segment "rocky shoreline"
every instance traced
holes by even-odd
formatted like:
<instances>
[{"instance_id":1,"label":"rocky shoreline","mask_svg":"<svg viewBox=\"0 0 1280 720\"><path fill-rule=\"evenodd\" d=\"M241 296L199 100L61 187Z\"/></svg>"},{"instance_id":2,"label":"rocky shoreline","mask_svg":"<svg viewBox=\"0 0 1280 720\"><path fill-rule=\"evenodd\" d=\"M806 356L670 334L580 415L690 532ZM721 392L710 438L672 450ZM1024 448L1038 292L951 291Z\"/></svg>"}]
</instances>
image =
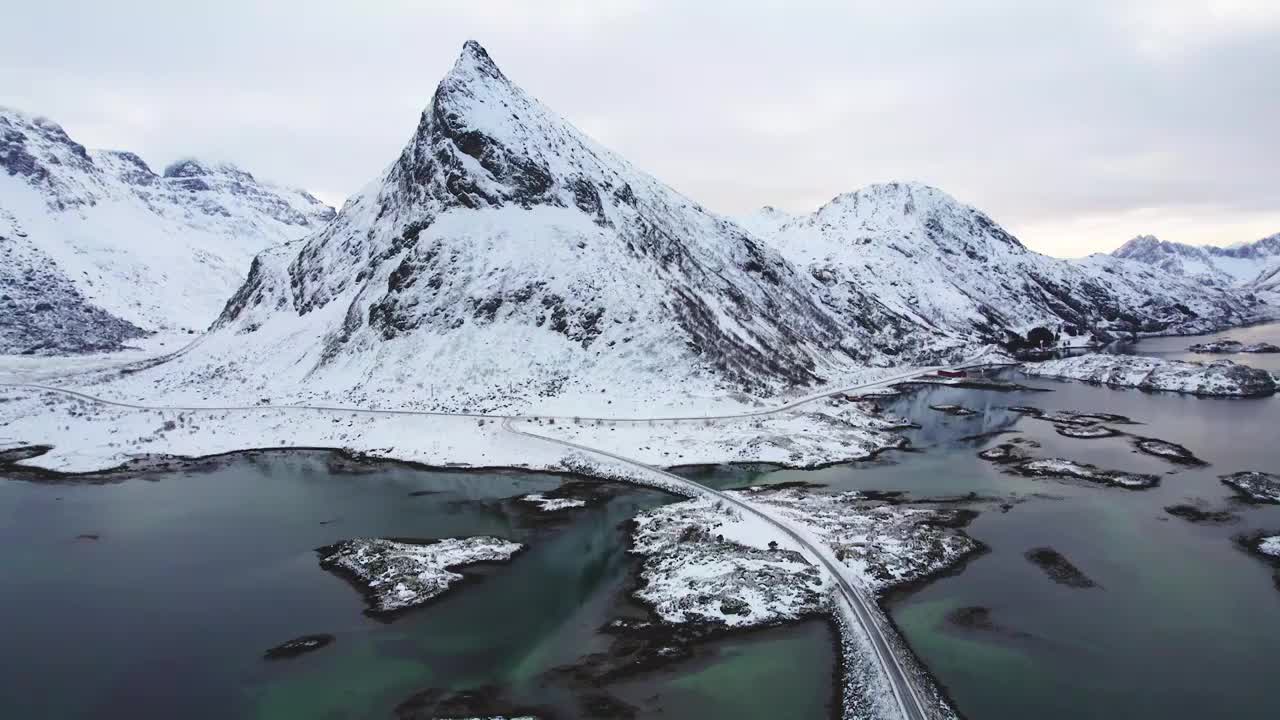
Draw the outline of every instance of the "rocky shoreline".
<instances>
[{"instance_id":1,"label":"rocky shoreline","mask_svg":"<svg viewBox=\"0 0 1280 720\"><path fill-rule=\"evenodd\" d=\"M1021 365L1022 372L1030 376L1071 380L1117 387L1127 387L1150 391L1166 391L1208 396L1245 397L1271 395L1277 391L1277 380L1267 371L1225 360L1220 360L1205 364L1126 355L1090 354Z\"/></svg>"},{"instance_id":2,"label":"rocky shoreline","mask_svg":"<svg viewBox=\"0 0 1280 720\"><path fill-rule=\"evenodd\" d=\"M1280 353L1280 346L1265 342L1246 344L1234 340L1225 339L1211 342L1193 344L1187 350L1192 353L1209 354L1261 353Z\"/></svg>"}]
</instances>

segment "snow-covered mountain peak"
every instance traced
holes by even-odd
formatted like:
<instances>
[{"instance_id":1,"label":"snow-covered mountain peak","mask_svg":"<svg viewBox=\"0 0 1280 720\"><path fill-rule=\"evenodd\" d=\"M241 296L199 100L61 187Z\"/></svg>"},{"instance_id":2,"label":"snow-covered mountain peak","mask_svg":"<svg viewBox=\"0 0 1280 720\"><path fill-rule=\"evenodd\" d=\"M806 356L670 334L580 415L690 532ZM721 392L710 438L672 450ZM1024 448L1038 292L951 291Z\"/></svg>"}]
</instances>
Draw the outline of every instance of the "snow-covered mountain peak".
<instances>
[{"instance_id":1,"label":"snow-covered mountain peak","mask_svg":"<svg viewBox=\"0 0 1280 720\"><path fill-rule=\"evenodd\" d=\"M540 397L599 396L601 392L672 393L681 380L698 393L724 387L765 392L814 381L851 359L877 355L858 329L843 329L812 294L813 282L738 226L706 210L608 151L510 81L480 46L470 42L438 86L411 139L393 164L346 205L332 224L299 244L260 256L246 284L228 304L215 333L202 344L202 356L227 368L248 348L280 363L255 369L252 363L234 363L248 387L286 377L334 393L370 397L414 377L416 399L441 406L528 404Z\"/></svg>"},{"instance_id":2,"label":"snow-covered mountain peak","mask_svg":"<svg viewBox=\"0 0 1280 720\"><path fill-rule=\"evenodd\" d=\"M765 205L750 214L736 218L739 225L760 237L769 237L785 224L793 219L794 215L770 205Z\"/></svg>"},{"instance_id":3,"label":"snow-covered mountain peak","mask_svg":"<svg viewBox=\"0 0 1280 720\"><path fill-rule=\"evenodd\" d=\"M780 228L776 238L785 245L783 254L805 261L838 256L847 252L851 246L863 246L867 253L887 250L910 255L919 253L951 255L962 254L974 259L1023 254L1027 251L1021 243L982 212L957 200L938 188L915 182L892 182L870 185L856 191L839 195L811 215L796 218Z\"/></svg>"},{"instance_id":4,"label":"snow-covered mountain peak","mask_svg":"<svg viewBox=\"0 0 1280 720\"><path fill-rule=\"evenodd\" d=\"M20 178L30 185L46 193L49 206L59 210L78 205L94 203L102 191L91 179L82 176L93 171L93 162L84 146L71 139L60 125L48 119L0 106L0 170L9 176Z\"/></svg>"},{"instance_id":5,"label":"snow-covered mountain peak","mask_svg":"<svg viewBox=\"0 0 1280 720\"><path fill-rule=\"evenodd\" d=\"M222 176L243 182L257 182L252 174L229 162L210 163L197 158L187 157L174 162L165 167L162 177L169 178L190 178L214 176Z\"/></svg>"}]
</instances>

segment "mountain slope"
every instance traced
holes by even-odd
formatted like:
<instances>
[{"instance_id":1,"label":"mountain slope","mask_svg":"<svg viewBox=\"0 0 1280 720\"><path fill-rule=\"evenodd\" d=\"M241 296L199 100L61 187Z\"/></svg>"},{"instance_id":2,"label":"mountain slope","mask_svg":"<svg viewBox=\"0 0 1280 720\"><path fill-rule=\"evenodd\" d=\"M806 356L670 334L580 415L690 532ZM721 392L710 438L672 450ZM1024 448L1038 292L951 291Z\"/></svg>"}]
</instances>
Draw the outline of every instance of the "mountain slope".
<instances>
[{"instance_id":1,"label":"mountain slope","mask_svg":"<svg viewBox=\"0 0 1280 720\"><path fill-rule=\"evenodd\" d=\"M0 107L0 285L0 302L7 311L0 318L0 352L71 352L111 348L128 337L156 329L203 329L216 317L226 298L242 281L253 255L266 247L295 238L326 223L334 211L304 192L270 185L231 165L207 165L195 160L178 161L158 175L132 152L87 150L51 121Z\"/></svg>"},{"instance_id":2,"label":"mountain slope","mask_svg":"<svg viewBox=\"0 0 1280 720\"><path fill-rule=\"evenodd\" d=\"M815 299L815 283L739 227L707 211L594 142L510 82L478 44L468 42L454 67L440 83L413 136L393 165L345 205L334 222L304 241L263 254L201 347L156 370L166 387L193 387L197 378L219 377L236 392L416 404L423 407L490 409L552 403L575 407L570 399L670 397L740 391L755 396L817 382L858 362L882 360L861 330L842 327Z\"/></svg>"},{"instance_id":3,"label":"mountain slope","mask_svg":"<svg viewBox=\"0 0 1280 720\"><path fill-rule=\"evenodd\" d=\"M934 188L918 184L887 183L840 196L810 215L797 217L781 225L767 237L789 260L807 269L826 286L834 306L848 300L850 322L865 314L866 298L874 298L889 313L906 319L917 331L952 337L960 341L980 339L1017 344L1038 328L1037 337L1097 333L1104 336L1118 331L1193 332L1237 323L1252 313L1255 301L1244 294L1203 285L1134 263L1094 258L1074 263L1044 256L1029 250L983 213Z\"/></svg>"},{"instance_id":4,"label":"mountain slope","mask_svg":"<svg viewBox=\"0 0 1280 720\"><path fill-rule=\"evenodd\" d=\"M1110 254L1114 256L1154 266L1176 275L1197 276L1226 284L1249 285L1280 262L1280 233L1253 242L1228 247L1198 246L1160 240L1150 235L1135 237Z\"/></svg>"}]
</instances>

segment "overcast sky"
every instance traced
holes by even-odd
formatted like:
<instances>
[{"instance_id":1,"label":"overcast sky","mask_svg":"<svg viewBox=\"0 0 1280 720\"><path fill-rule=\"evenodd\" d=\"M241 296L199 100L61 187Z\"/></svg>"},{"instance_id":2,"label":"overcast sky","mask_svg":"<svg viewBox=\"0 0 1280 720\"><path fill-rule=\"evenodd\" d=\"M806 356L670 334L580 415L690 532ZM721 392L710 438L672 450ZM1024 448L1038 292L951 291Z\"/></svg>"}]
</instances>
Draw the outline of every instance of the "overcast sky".
<instances>
[{"instance_id":1,"label":"overcast sky","mask_svg":"<svg viewBox=\"0 0 1280 720\"><path fill-rule=\"evenodd\" d=\"M834 196L873 182L919 179L984 210L1034 248L1064 257L1110 249L1141 231L1184 242L1227 244L1280 232L1280 6L1275 0L996 0L885 2L411 2L407 0L227 0L205 3L129 0L8 2L0 51L0 103L51 117L86 146L135 150L157 168L187 154L236 163L262 177L308 188L334 205L374 177L405 145L437 83L468 38L479 40L508 76L592 136L705 206L732 216L769 204L794 212L809 212Z\"/></svg>"}]
</instances>

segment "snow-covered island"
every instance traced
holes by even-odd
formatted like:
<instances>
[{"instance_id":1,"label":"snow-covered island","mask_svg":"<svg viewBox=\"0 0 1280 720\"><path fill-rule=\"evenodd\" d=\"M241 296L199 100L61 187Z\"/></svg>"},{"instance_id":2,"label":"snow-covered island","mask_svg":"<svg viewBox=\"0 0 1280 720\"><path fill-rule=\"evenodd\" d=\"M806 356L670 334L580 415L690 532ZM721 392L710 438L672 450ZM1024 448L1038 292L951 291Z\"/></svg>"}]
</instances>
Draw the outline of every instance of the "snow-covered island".
<instances>
[{"instance_id":1,"label":"snow-covered island","mask_svg":"<svg viewBox=\"0 0 1280 720\"><path fill-rule=\"evenodd\" d=\"M1267 371L1223 360L1206 364L1127 355L1090 354L1022 365L1022 371L1027 375L1079 381L1113 386L1214 396L1256 396L1274 394L1278 388L1275 378Z\"/></svg>"},{"instance_id":2,"label":"snow-covered island","mask_svg":"<svg viewBox=\"0 0 1280 720\"><path fill-rule=\"evenodd\" d=\"M556 512L569 509L581 508L587 506L587 501L574 498L560 498L550 497L541 493L533 493L519 497L521 501L535 505L543 512Z\"/></svg>"},{"instance_id":3,"label":"snow-covered island","mask_svg":"<svg viewBox=\"0 0 1280 720\"><path fill-rule=\"evenodd\" d=\"M1280 353L1280 346L1265 342L1244 344L1237 341L1224 339L1224 340L1193 344L1187 350L1192 353L1213 354L1258 353Z\"/></svg>"},{"instance_id":4,"label":"snow-covered island","mask_svg":"<svg viewBox=\"0 0 1280 720\"><path fill-rule=\"evenodd\" d=\"M1129 489L1144 489L1154 487L1159 484L1159 477L1155 475L1102 469L1090 464L1059 458L1030 458L1025 450L1011 443L1005 443L979 451L978 457L1003 466L1010 472L1029 477L1041 477L1074 479Z\"/></svg>"},{"instance_id":5,"label":"snow-covered island","mask_svg":"<svg viewBox=\"0 0 1280 720\"><path fill-rule=\"evenodd\" d=\"M1252 503L1280 504L1280 475L1257 471L1243 471L1221 476L1220 480L1225 484L1233 488L1242 499Z\"/></svg>"},{"instance_id":6,"label":"snow-covered island","mask_svg":"<svg viewBox=\"0 0 1280 720\"><path fill-rule=\"evenodd\" d=\"M489 536L465 537L421 542L375 538L354 538L317 549L322 567L340 575L362 589L368 601L368 613L375 615L394 614L422 604L440 595L465 577L451 569L482 562L500 562L508 560L523 548L521 544Z\"/></svg>"}]
</instances>

